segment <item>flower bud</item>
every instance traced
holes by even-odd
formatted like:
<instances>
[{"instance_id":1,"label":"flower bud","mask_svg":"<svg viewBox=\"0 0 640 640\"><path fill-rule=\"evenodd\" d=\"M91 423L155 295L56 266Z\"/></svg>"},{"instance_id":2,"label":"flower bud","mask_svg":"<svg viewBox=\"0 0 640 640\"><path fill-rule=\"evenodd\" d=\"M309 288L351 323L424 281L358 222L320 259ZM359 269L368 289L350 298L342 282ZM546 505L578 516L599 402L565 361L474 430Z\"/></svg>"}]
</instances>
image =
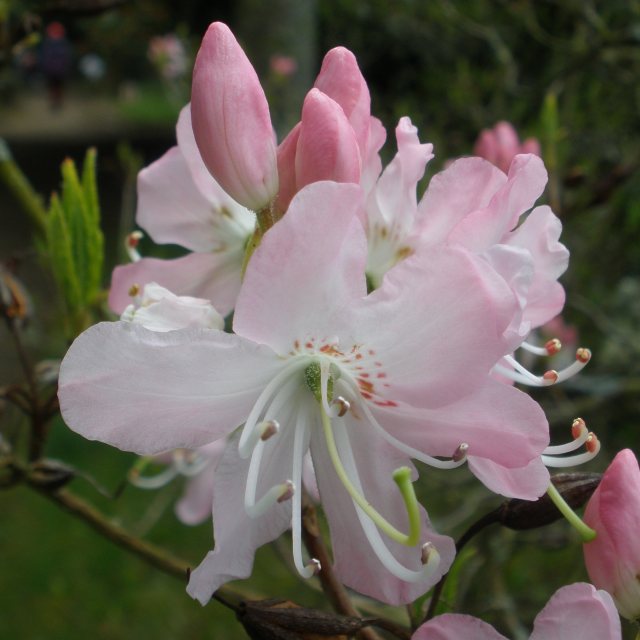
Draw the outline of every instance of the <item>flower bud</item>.
<instances>
[{"instance_id":1,"label":"flower bud","mask_svg":"<svg viewBox=\"0 0 640 640\"><path fill-rule=\"evenodd\" d=\"M596 539L584 545L584 554L587 571L594 585L609 592L612 596L621 615L631 620L640 619L640 539L638 535L640 528L640 469L632 450L626 449L618 453L603 475L600 485L591 498L585 511L584 521L598 533Z\"/></svg>"},{"instance_id":2,"label":"flower bud","mask_svg":"<svg viewBox=\"0 0 640 640\"><path fill-rule=\"evenodd\" d=\"M278 179L274 136L266 97L253 67L228 27L224 23L216 22L211 24L204 38L196 59L193 75L191 113L195 138L205 164L215 179L232 198L250 209L258 211L268 206L278 192Z\"/></svg>"}]
</instances>

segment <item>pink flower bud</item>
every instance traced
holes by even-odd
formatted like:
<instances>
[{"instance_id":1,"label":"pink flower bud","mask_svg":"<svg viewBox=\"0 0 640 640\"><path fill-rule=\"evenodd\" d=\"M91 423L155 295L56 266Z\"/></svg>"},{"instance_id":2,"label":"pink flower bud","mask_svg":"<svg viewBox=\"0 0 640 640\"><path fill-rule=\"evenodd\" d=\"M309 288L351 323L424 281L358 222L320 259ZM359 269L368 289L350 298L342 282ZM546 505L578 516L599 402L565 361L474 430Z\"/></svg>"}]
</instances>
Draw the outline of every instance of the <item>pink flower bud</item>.
<instances>
[{"instance_id":1,"label":"pink flower bud","mask_svg":"<svg viewBox=\"0 0 640 640\"><path fill-rule=\"evenodd\" d=\"M325 180L346 183L359 183L360 179L361 163L357 140L353 129L340 105L317 89L312 89L307 95L303 104L301 124L295 160L296 186L298 190L310 183Z\"/></svg>"},{"instance_id":2,"label":"pink flower bud","mask_svg":"<svg viewBox=\"0 0 640 640\"><path fill-rule=\"evenodd\" d=\"M211 24L204 38L196 59L193 76L191 113L195 138L204 162L211 173L227 193L244 206L257 211L268 205L279 190L274 136L267 101L255 71L228 27L224 23L216 22Z\"/></svg>"},{"instance_id":3,"label":"pink flower bud","mask_svg":"<svg viewBox=\"0 0 640 640\"><path fill-rule=\"evenodd\" d=\"M640 618L640 538L637 534L640 530L640 469L632 450L626 449L618 453L604 474L585 511L584 521L598 533L596 539L584 545L584 554L587 571L594 585L609 592L612 596L621 615L633 621Z\"/></svg>"},{"instance_id":4,"label":"pink flower bud","mask_svg":"<svg viewBox=\"0 0 640 640\"><path fill-rule=\"evenodd\" d=\"M541 156L540 144L536 138L529 138L521 144L516 130L509 122L501 121L495 125L493 129L486 129L481 132L474 146L474 154L487 160L502 170L507 174L513 158L519 154L530 154Z\"/></svg>"},{"instance_id":5,"label":"pink flower bud","mask_svg":"<svg viewBox=\"0 0 640 640\"><path fill-rule=\"evenodd\" d=\"M320 72L315 82L314 86L340 105L353 128L357 139L360 151L363 157L367 150L370 127L370 96L367 84L359 69L354 53L343 47L335 47L325 55Z\"/></svg>"}]
</instances>

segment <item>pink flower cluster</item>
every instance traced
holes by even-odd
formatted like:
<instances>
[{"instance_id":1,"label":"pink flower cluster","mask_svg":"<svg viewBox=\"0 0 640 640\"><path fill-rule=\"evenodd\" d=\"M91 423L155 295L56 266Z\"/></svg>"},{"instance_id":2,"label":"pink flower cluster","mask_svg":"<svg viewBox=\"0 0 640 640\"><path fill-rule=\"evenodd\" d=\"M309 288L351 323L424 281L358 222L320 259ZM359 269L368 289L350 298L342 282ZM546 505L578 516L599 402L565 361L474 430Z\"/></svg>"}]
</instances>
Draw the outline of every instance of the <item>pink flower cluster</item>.
<instances>
[{"instance_id":1,"label":"pink flower cluster","mask_svg":"<svg viewBox=\"0 0 640 640\"><path fill-rule=\"evenodd\" d=\"M538 404L510 383L516 381L547 387L577 372L590 358L583 348L567 369L534 376L512 354L518 347L545 354L555 351L525 342L531 330L551 320L562 308L565 294L557 279L567 267L568 251L559 241L560 223L548 206L535 206L548 177L538 156L517 154L505 172L481 158L462 158L434 178L420 201L416 188L433 153L407 117L396 128L397 154L383 171L379 152L387 134L371 114L369 91L353 54L341 47L331 50L304 102L299 124L277 145L266 99L255 71L226 25L214 22L207 31L195 64L191 105L183 109L177 127L178 145L140 174L138 221L156 242L181 244L192 253L172 261L141 258L132 246L133 263L115 270L109 304L123 319L94 326L77 338L61 366L59 400L66 423L81 434L145 456L225 442L224 451L217 450L212 481L215 547L192 574L187 591L204 604L225 581L250 576L255 550L291 528L293 562L305 578L321 570L317 559L306 557L301 542L302 485L317 490L329 523L337 576L350 588L392 604L409 603L426 591L447 571L456 553L452 539L435 531L412 489L417 472L412 459L443 470L465 464L489 489L506 496L533 500L544 493L550 481L547 466L563 466L592 457L598 449L582 424L569 444L549 447L549 426ZM209 304L224 316L233 311L233 332L225 332ZM588 453L564 457L590 441Z\"/></svg>"}]
</instances>

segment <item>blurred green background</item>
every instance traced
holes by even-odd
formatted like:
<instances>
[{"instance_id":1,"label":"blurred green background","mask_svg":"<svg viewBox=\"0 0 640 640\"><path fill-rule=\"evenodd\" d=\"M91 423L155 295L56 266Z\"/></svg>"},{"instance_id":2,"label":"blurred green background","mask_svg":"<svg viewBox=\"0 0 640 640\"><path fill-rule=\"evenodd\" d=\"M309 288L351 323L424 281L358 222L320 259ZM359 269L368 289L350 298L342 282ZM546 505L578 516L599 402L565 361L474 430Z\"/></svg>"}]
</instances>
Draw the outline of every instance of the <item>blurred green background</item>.
<instances>
[{"instance_id":1,"label":"blurred green background","mask_svg":"<svg viewBox=\"0 0 640 640\"><path fill-rule=\"evenodd\" d=\"M188 100L191 64L205 28L215 19L230 24L263 80L280 135L297 121L302 100L328 48L341 44L354 51L372 93L372 110L390 130L384 152L387 159L395 152L392 130L400 116L409 114L424 141L434 142L436 157L428 167L431 176L449 159L470 154L479 131L501 120L511 121L523 137L537 136L551 177L546 196L563 222L563 240L572 253L570 268L562 279L568 294L564 322L595 355L584 373L561 386L533 394L546 408L556 442L566 441L572 418L580 414L600 437L604 449L589 469L603 470L617 450L626 447L639 451L640 335L640 142L640 1L432 0L337 0L211 1L43 0L39 2L0 0L0 134L37 191L46 197L59 186L59 165L66 156L81 158L89 144L98 148L98 180L109 268L122 259L122 237L134 227L135 173L174 144L174 124L180 107ZM231 614L215 602L203 609L186 596L183 584L124 552L25 487L0 492L0 637L25 639L242 638L244 633ZM526 638L533 617L559 585L586 579L579 543L566 524L524 534L488 529L464 555L444 601L452 609L482 616L511 638ZM0 262L13 268L32 298L33 314L25 336L33 360L60 358L66 347L61 309L51 281L34 252L31 227L15 199L0 185ZM152 495L129 486L117 500L104 499L86 482L77 478L71 487L132 531L174 551L195 566L212 544L210 523L189 529L176 521L171 507L181 488L179 481ZM452 474L425 469L418 488L438 530L459 535L469 523L500 502L460 470ZM133 457L78 437L57 421L45 453L83 469L112 491L123 481ZM316 582L302 583L290 569L289 544L285 538L259 553L256 570L243 587L265 597L291 597L303 605L326 607ZM63 24L72 55L60 103L55 105L37 57L52 21ZM23 380L5 326L0 327L0 387ZM181 45L180 63L173 69L153 48L152 39L169 34ZM17 411L1 404L0 425L5 435L25 428ZM277 67L282 57L294 62L294 72Z\"/></svg>"}]
</instances>

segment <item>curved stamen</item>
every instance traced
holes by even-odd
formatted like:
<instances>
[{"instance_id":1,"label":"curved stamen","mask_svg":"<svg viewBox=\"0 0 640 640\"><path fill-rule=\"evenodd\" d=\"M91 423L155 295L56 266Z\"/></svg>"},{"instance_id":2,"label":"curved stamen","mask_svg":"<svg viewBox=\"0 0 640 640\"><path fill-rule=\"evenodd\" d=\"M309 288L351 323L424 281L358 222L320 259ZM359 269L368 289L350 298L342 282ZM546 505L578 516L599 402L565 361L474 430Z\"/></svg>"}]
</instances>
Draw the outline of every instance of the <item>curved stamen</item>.
<instances>
[{"instance_id":1,"label":"curved stamen","mask_svg":"<svg viewBox=\"0 0 640 640\"><path fill-rule=\"evenodd\" d=\"M343 417L348 412L351 406L348 400L347 400L342 396L338 396L332 403L333 406L337 407L337 417Z\"/></svg>"},{"instance_id":2,"label":"curved stamen","mask_svg":"<svg viewBox=\"0 0 640 640\"><path fill-rule=\"evenodd\" d=\"M149 455L138 459L134 465L129 471L127 476L129 481L132 485L142 489L157 489L167 485L170 482L177 477L178 473L175 467L171 465L159 473L152 476L145 476L141 475L143 471L153 460Z\"/></svg>"},{"instance_id":3,"label":"curved stamen","mask_svg":"<svg viewBox=\"0 0 640 640\"><path fill-rule=\"evenodd\" d=\"M516 371L507 368L497 363L492 370L516 382L531 386L537 386L541 387L548 386L562 382L572 377L584 368L591 358L591 353L589 349L583 348L579 348L576 352L576 360L570 365L560 371L550 370L539 376L532 373L511 356L504 356L503 360L513 367Z\"/></svg>"},{"instance_id":4,"label":"curved stamen","mask_svg":"<svg viewBox=\"0 0 640 640\"><path fill-rule=\"evenodd\" d=\"M137 230L127 235L125 239L125 248L127 252L129 259L133 262L137 262L141 260L141 256L137 248L141 239L145 236L141 231Z\"/></svg>"},{"instance_id":5,"label":"curved stamen","mask_svg":"<svg viewBox=\"0 0 640 640\"><path fill-rule=\"evenodd\" d=\"M393 474L393 478L397 485L403 498L409 521L409 533L405 534L397 529L369 503L361 492L354 486L345 470L336 446L330 418L322 407L321 412L323 429L328 451L337 475L352 499L375 524L378 528L395 541L407 546L412 546L418 543L420 532L420 522L418 502L411 481L411 473L408 467L399 468Z\"/></svg>"},{"instance_id":6,"label":"curved stamen","mask_svg":"<svg viewBox=\"0 0 640 640\"><path fill-rule=\"evenodd\" d=\"M194 477L203 471L209 465L209 459L195 451L189 451L179 450L174 453L173 462L175 468L178 473L186 477Z\"/></svg>"},{"instance_id":7,"label":"curved stamen","mask_svg":"<svg viewBox=\"0 0 640 640\"><path fill-rule=\"evenodd\" d=\"M256 503L257 486L263 452L267 441L261 438L257 438L251 456L245 489L245 509L252 518L257 511L259 516L271 505L286 499L287 493L278 492L278 486L281 490L285 485L279 483L273 487ZM284 406L289 406L291 399L297 391L297 385L295 381L290 381L273 400L265 413L272 415L278 415ZM288 481L290 489L294 489L293 482ZM259 510L257 504L261 505ZM293 494L288 495L289 499Z\"/></svg>"},{"instance_id":8,"label":"curved stamen","mask_svg":"<svg viewBox=\"0 0 640 640\"><path fill-rule=\"evenodd\" d=\"M403 581L412 583L426 580L432 576L438 568L440 560L440 555L434 545L428 542L423 545L420 551L420 558L422 567L419 571L407 568L396 559L384 542L376 525L354 500L354 505L357 515L366 537L377 558L390 573ZM362 488L349 438L344 429L337 429L336 436L339 446L344 455L344 462L348 473L358 491L362 493Z\"/></svg>"},{"instance_id":9,"label":"curved stamen","mask_svg":"<svg viewBox=\"0 0 640 640\"><path fill-rule=\"evenodd\" d=\"M297 491L293 493L292 504L292 543L294 563L298 572L302 577L307 578L317 574L321 569L320 562L314 557L305 564L302 553L301 534L301 512L302 508L301 491ZM302 487L302 468L304 455L308 448L310 432L308 424L299 408L296 413L293 451L293 464L292 473L293 481L297 487Z\"/></svg>"},{"instance_id":10,"label":"curved stamen","mask_svg":"<svg viewBox=\"0 0 640 640\"><path fill-rule=\"evenodd\" d=\"M589 434L586 424L582 418L576 418L572 424L572 434L574 439L570 442L563 445L549 446L543 452L544 455L558 455L568 453L578 449L587 441Z\"/></svg>"},{"instance_id":11,"label":"curved stamen","mask_svg":"<svg viewBox=\"0 0 640 640\"><path fill-rule=\"evenodd\" d=\"M562 345L559 339L555 338L547 341L543 347L537 346L525 341L519 346L529 352L541 356L549 356L557 354L562 349Z\"/></svg>"},{"instance_id":12,"label":"curved stamen","mask_svg":"<svg viewBox=\"0 0 640 640\"><path fill-rule=\"evenodd\" d=\"M286 367L275 376L266 386L257 399L246 421L241 434L238 447L240 457L246 459L251 453L256 443L262 435L263 426L258 421L265 408L273 396L280 388L284 384L299 371L305 367L307 362L303 360L301 361L295 361Z\"/></svg>"},{"instance_id":13,"label":"curved stamen","mask_svg":"<svg viewBox=\"0 0 640 640\"><path fill-rule=\"evenodd\" d=\"M557 458L546 455L541 456L543 462L547 467L561 468L575 466L583 464L591 460L599 453L601 445L596 435L591 431L585 440L585 446L587 451L581 454L561 458Z\"/></svg>"},{"instance_id":14,"label":"curved stamen","mask_svg":"<svg viewBox=\"0 0 640 640\"><path fill-rule=\"evenodd\" d=\"M398 440L384 429L373 415L368 406L365 400L361 398L359 390L356 383L349 376L345 376L339 381L351 385L351 390L355 397L362 400L357 406L362 409L367 419L381 436L390 444L399 450L405 453L409 456L433 467L443 469L450 469L458 467L462 465L466 462L466 453L468 446L464 447L465 443L461 443L454 453L452 460L442 460L424 453ZM465 455L460 456L463 451Z\"/></svg>"}]
</instances>

